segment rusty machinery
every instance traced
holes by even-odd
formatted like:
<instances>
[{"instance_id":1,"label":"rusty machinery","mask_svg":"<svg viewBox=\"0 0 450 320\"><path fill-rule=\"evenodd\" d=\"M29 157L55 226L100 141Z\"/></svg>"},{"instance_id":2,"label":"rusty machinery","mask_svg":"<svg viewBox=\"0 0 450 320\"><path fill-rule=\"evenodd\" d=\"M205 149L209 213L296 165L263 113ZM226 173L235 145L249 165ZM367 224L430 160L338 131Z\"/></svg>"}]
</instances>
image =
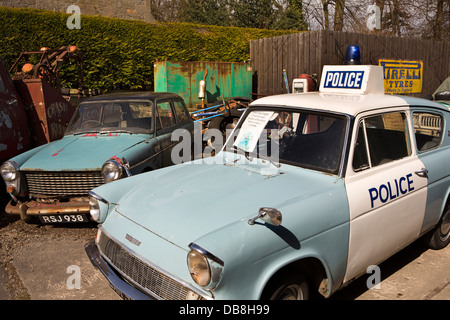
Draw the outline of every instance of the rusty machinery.
<instances>
[{"instance_id":1,"label":"rusty machinery","mask_svg":"<svg viewBox=\"0 0 450 320\"><path fill-rule=\"evenodd\" d=\"M82 67L83 59L83 55L76 46L65 46L58 49L51 49L44 47L38 51L22 52L10 69L9 73L13 81L14 85L24 109L27 119L18 120L18 124L22 126L27 126L30 133L31 143L28 147L33 147L59 139L63 136L66 128L75 110L75 106L70 103L71 97L71 90L61 88L61 80L59 76L59 72L62 65L65 61L75 61L78 66L78 78L77 99L85 95L83 88L83 72ZM18 112L19 105L14 112Z\"/></svg>"},{"instance_id":2,"label":"rusty machinery","mask_svg":"<svg viewBox=\"0 0 450 320\"><path fill-rule=\"evenodd\" d=\"M80 97L83 93L83 77L82 64L84 59L83 55L76 46L64 46L57 49L50 49L46 47L41 48L39 51L22 52L8 72L12 75L13 80L30 79L42 79L55 89L61 92L61 83L59 75L59 71L62 64L67 60L75 60L78 66L78 81L79 79L78 93ZM34 65L31 60L32 55L40 60Z\"/></svg>"}]
</instances>

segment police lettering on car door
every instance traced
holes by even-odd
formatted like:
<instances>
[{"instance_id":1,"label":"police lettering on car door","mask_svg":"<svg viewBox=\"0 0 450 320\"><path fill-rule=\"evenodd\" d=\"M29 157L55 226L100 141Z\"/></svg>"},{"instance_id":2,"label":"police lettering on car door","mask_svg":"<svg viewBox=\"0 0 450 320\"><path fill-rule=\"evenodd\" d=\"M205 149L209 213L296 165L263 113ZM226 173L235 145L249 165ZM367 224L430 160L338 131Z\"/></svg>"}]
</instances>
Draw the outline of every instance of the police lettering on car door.
<instances>
[{"instance_id":1,"label":"police lettering on car door","mask_svg":"<svg viewBox=\"0 0 450 320\"><path fill-rule=\"evenodd\" d=\"M376 187L371 188L368 190L370 198L372 209L378 203L384 204L389 201L400 197L414 190L414 183L412 174L408 174L399 178L394 179L393 181L389 181Z\"/></svg>"}]
</instances>

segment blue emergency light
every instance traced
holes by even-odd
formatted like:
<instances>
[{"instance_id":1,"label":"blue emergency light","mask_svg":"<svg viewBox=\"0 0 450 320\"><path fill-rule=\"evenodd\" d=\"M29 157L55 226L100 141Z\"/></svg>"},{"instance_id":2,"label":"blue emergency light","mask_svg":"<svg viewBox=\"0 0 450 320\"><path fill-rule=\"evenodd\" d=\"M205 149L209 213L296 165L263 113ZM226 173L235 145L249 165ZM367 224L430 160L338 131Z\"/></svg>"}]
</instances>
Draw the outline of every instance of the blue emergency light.
<instances>
[{"instance_id":1,"label":"blue emergency light","mask_svg":"<svg viewBox=\"0 0 450 320\"><path fill-rule=\"evenodd\" d=\"M351 45L347 47L347 50L345 60L345 65L361 65L361 54L360 47L356 45Z\"/></svg>"}]
</instances>

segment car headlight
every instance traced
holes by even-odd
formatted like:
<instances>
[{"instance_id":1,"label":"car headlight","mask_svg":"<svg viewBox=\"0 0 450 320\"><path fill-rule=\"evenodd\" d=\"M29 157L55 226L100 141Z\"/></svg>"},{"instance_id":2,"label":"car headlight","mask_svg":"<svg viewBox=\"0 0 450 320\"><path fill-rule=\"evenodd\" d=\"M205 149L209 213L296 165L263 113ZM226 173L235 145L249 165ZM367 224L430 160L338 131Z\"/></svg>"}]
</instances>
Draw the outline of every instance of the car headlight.
<instances>
[{"instance_id":1,"label":"car headlight","mask_svg":"<svg viewBox=\"0 0 450 320\"><path fill-rule=\"evenodd\" d=\"M8 161L4 163L3 163L0 168L0 172L2 177L5 181L10 182L16 180L18 177L19 166L14 162Z\"/></svg>"},{"instance_id":2,"label":"car headlight","mask_svg":"<svg viewBox=\"0 0 450 320\"><path fill-rule=\"evenodd\" d=\"M91 218L95 221L99 221L100 215L100 208L98 199L97 199L91 195L89 198L89 207Z\"/></svg>"},{"instance_id":3,"label":"car headlight","mask_svg":"<svg viewBox=\"0 0 450 320\"><path fill-rule=\"evenodd\" d=\"M111 182L121 178L122 174L122 167L117 161L113 160L109 160L103 165L102 170L102 174L106 182Z\"/></svg>"},{"instance_id":4,"label":"car headlight","mask_svg":"<svg viewBox=\"0 0 450 320\"><path fill-rule=\"evenodd\" d=\"M224 263L218 258L203 249L195 244L190 245L191 250L188 254L187 260L188 266L189 271L193 280L199 285L207 289L213 289L217 286L220 281L222 274Z\"/></svg>"},{"instance_id":5,"label":"car headlight","mask_svg":"<svg viewBox=\"0 0 450 320\"><path fill-rule=\"evenodd\" d=\"M89 194L89 208L91 217L95 222L99 222L101 219L102 213L102 209L105 214L108 210L109 204L110 203L99 195L92 191L90 191Z\"/></svg>"}]
</instances>

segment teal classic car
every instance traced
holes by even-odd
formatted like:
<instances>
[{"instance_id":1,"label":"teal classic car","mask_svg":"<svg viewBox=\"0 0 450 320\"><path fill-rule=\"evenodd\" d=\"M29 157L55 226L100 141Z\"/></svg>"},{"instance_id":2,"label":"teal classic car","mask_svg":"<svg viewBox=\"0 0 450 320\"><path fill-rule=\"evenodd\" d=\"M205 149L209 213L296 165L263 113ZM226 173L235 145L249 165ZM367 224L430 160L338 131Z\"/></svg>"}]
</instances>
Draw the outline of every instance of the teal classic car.
<instances>
[{"instance_id":1,"label":"teal classic car","mask_svg":"<svg viewBox=\"0 0 450 320\"><path fill-rule=\"evenodd\" d=\"M174 130L183 130L193 135L194 126L183 100L180 96L170 93L139 92L128 92L99 96L88 99L79 105L72 118L62 139L36 148L15 157L2 164L0 170L8 192L12 198L6 207L6 213L19 215L25 220L38 216L42 223L66 223L91 221L90 216L88 191L105 183L140 173L150 171L171 165L171 151L179 141L172 141L171 135Z\"/></svg>"},{"instance_id":2,"label":"teal classic car","mask_svg":"<svg viewBox=\"0 0 450 320\"><path fill-rule=\"evenodd\" d=\"M101 223L95 240L86 244L86 251L93 264L98 267L122 297L133 299L307 299L317 293L329 296L420 237L433 249L446 247L450 240L450 127L450 111L441 104L416 98L384 94L382 66L330 66L324 68L319 92L297 93L271 96L255 100L245 112L220 152L213 158L201 159L122 180L91 190L91 215Z\"/></svg>"}]
</instances>

